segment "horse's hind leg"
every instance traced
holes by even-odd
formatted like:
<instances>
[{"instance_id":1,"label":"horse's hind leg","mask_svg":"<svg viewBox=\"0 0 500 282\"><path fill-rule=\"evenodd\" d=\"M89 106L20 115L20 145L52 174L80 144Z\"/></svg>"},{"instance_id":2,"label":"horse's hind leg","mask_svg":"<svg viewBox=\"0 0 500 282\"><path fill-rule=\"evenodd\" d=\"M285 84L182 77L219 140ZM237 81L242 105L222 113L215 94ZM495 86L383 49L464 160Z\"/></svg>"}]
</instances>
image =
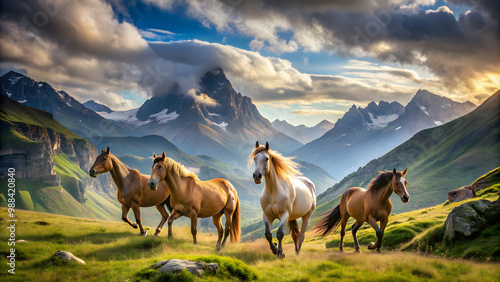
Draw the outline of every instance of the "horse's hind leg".
<instances>
[{"instance_id":1,"label":"horse's hind leg","mask_svg":"<svg viewBox=\"0 0 500 282\"><path fill-rule=\"evenodd\" d=\"M131 222L128 218L128 213L130 209L130 207L124 204L122 204L122 220L127 223L135 229L139 228L138 227L137 224Z\"/></svg>"},{"instance_id":2,"label":"horse's hind leg","mask_svg":"<svg viewBox=\"0 0 500 282\"><path fill-rule=\"evenodd\" d=\"M147 234L147 232L143 227L140 213L140 209L138 204L134 202L133 204L132 202L132 209L134 213L137 225L138 225L142 236L146 236Z\"/></svg>"},{"instance_id":3,"label":"horse's hind leg","mask_svg":"<svg viewBox=\"0 0 500 282\"><path fill-rule=\"evenodd\" d=\"M352 233L354 242L355 250L355 251L359 253L360 252L360 248L357 237L356 232L357 234L358 229L362 226L363 222L360 222L356 221L352 226Z\"/></svg>"},{"instance_id":4,"label":"horse's hind leg","mask_svg":"<svg viewBox=\"0 0 500 282\"><path fill-rule=\"evenodd\" d=\"M158 236L161 232L162 228L167 220L169 216L166 210L165 209L165 205L164 207L163 203L158 204L160 205L156 205L156 207L160 213L162 217L162 219L156 230L155 234L153 235Z\"/></svg>"},{"instance_id":5,"label":"horse's hind leg","mask_svg":"<svg viewBox=\"0 0 500 282\"><path fill-rule=\"evenodd\" d=\"M222 213L218 213L220 214L217 214L212 217L213 221L218 233L218 238L216 246L216 250L220 250L221 246L221 243L223 235L223 229L221 221Z\"/></svg>"},{"instance_id":6,"label":"horse's hind leg","mask_svg":"<svg viewBox=\"0 0 500 282\"><path fill-rule=\"evenodd\" d=\"M170 216L169 216L167 221L168 223L168 236L170 239L173 235L172 230L172 225L174 221L175 220L179 218L179 217L183 215L176 210L174 208L171 212Z\"/></svg>"},{"instance_id":7,"label":"horse's hind leg","mask_svg":"<svg viewBox=\"0 0 500 282\"><path fill-rule=\"evenodd\" d=\"M222 242L222 247L224 247L227 239L229 237L230 233L230 229L231 227L233 214L234 212L227 211L226 213L225 211L225 216L226 220L225 225L225 229L224 238Z\"/></svg>"},{"instance_id":8,"label":"horse's hind leg","mask_svg":"<svg viewBox=\"0 0 500 282\"><path fill-rule=\"evenodd\" d=\"M272 221L271 223L268 217L264 212L263 214L263 219L265 226L265 236L269 244L273 254L277 254L277 250L275 245L273 244L272 239L272 235L271 231Z\"/></svg>"},{"instance_id":9,"label":"horse's hind leg","mask_svg":"<svg viewBox=\"0 0 500 282\"><path fill-rule=\"evenodd\" d=\"M341 218L341 229L340 233L341 237L339 247L340 252L343 252L343 242L345 234L346 225L349 218L349 216L343 214Z\"/></svg>"},{"instance_id":10,"label":"horse's hind leg","mask_svg":"<svg viewBox=\"0 0 500 282\"><path fill-rule=\"evenodd\" d=\"M301 250L301 247L305 238L305 233L307 230L308 224L309 224L312 213L311 211L311 213L306 215L303 217L302 218L302 222L299 236L298 245L298 250L296 250L296 253L299 254Z\"/></svg>"},{"instance_id":11,"label":"horse's hind leg","mask_svg":"<svg viewBox=\"0 0 500 282\"><path fill-rule=\"evenodd\" d=\"M383 235L383 231L382 230L377 224L377 222L375 218L371 215L369 215L368 218L368 222L376 232L377 240L376 242L373 242L369 244L368 249L370 250L377 249L377 252L380 252L380 248L382 240ZM387 223L386 221L383 226L385 230L385 226ZM381 221L381 227L382 225L383 221L382 223Z\"/></svg>"}]
</instances>

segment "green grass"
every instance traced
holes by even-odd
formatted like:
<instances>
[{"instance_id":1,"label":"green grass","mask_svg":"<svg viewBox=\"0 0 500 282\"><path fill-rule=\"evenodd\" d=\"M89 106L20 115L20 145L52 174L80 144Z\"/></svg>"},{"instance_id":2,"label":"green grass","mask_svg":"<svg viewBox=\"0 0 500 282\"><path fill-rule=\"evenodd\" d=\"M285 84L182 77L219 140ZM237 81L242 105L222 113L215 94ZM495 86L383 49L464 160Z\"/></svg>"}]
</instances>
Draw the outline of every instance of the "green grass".
<instances>
[{"instance_id":1,"label":"green grass","mask_svg":"<svg viewBox=\"0 0 500 282\"><path fill-rule=\"evenodd\" d=\"M330 281L335 279L360 280L383 280L418 281L423 279L444 280L456 280L495 281L500 277L500 269L496 263L481 263L467 260L455 259L384 250L382 254L367 252L356 254L347 246L343 255L335 250L324 248L327 239L317 238L308 233L300 256L294 255L290 236L286 236L284 240L285 260L280 260L271 254L267 243L263 238L249 243L229 244L220 253L214 250L216 238L208 234L198 234L198 245L192 245L189 227L174 227L174 238L168 239L163 235L159 237L151 236L141 237L132 229L121 223L95 220L19 210L16 213L17 220L16 239L28 240L26 243L16 243L17 267L15 276L7 276L7 266L4 255L0 259L0 279L8 279L12 281L57 281L61 280L122 281L158 280L167 279L167 275L161 276L150 268L155 262L176 258L219 263L221 270L220 274L197 277L184 273L169 278L184 281L235 281L256 279L260 281ZM66 264L51 260L51 256L58 250L65 250L71 252L85 261L87 265ZM0 229L5 235L7 221L0 221ZM7 218L7 213L5 208L0 208L0 218ZM418 216L412 215L418 221Z\"/></svg>"},{"instance_id":2,"label":"green grass","mask_svg":"<svg viewBox=\"0 0 500 282\"><path fill-rule=\"evenodd\" d=\"M50 113L21 104L5 96L1 95L0 121L15 125L19 123L39 126L48 128L56 132L63 134L72 139L83 139L59 123Z\"/></svg>"}]
</instances>

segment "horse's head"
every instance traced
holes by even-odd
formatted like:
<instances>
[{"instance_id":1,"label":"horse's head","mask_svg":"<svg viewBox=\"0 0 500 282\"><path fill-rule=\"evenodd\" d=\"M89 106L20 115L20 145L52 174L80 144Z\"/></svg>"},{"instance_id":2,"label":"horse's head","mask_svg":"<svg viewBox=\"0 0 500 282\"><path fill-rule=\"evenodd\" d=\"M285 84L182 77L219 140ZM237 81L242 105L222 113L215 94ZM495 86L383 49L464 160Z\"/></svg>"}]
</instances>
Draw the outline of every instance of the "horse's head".
<instances>
[{"instance_id":1,"label":"horse's head","mask_svg":"<svg viewBox=\"0 0 500 282\"><path fill-rule=\"evenodd\" d=\"M397 172L395 168L394 168L393 172L392 185L394 193L395 193L401 197L401 201L405 203L409 201L410 196L407 190L407 182L404 177L407 172L407 169L401 172Z\"/></svg>"},{"instance_id":2,"label":"horse's head","mask_svg":"<svg viewBox=\"0 0 500 282\"><path fill-rule=\"evenodd\" d=\"M165 162L166 156L164 152L163 152L162 156L156 156L153 152L153 161L154 163L152 167L152 172L150 178L148 182L148 185L151 190L156 191L157 189L158 184L166 178L166 173Z\"/></svg>"},{"instance_id":3,"label":"horse's head","mask_svg":"<svg viewBox=\"0 0 500 282\"><path fill-rule=\"evenodd\" d=\"M255 183L258 184L262 183L262 177L268 173L269 173L270 167L269 163L271 158L271 157L268 152L269 150L269 145L267 141L266 144L265 149L261 150L260 152L256 153L253 159L253 160L255 164L255 170L253 174L253 178ZM257 140L255 147L258 148L260 147L259 143Z\"/></svg>"},{"instance_id":4,"label":"horse's head","mask_svg":"<svg viewBox=\"0 0 500 282\"><path fill-rule=\"evenodd\" d=\"M93 165L89 170L89 175L94 178L96 178L98 174L104 173L109 171L113 169L113 165L111 160L109 156L110 156L110 149L108 146L106 150L103 147L101 154L97 156L97 157L94 164Z\"/></svg>"}]
</instances>

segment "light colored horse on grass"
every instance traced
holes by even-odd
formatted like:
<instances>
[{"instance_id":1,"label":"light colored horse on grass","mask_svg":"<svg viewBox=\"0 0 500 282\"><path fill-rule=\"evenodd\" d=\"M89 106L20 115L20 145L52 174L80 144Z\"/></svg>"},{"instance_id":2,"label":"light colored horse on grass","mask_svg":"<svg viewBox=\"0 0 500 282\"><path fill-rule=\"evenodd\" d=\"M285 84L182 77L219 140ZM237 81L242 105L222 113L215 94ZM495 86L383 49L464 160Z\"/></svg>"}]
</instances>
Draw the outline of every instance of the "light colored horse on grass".
<instances>
[{"instance_id":1,"label":"light colored horse on grass","mask_svg":"<svg viewBox=\"0 0 500 282\"><path fill-rule=\"evenodd\" d=\"M249 163L255 162L255 172L253 173L254 183L261 184L263 176L265 180L265 187L261 194L260 199L265 227L265 235L272 251L279 258L285 258L282 246L282 240L284 236L284 225L288 222L295 247L296 254L300 253L301 248L310 219L316 206L316 189L312 181L305 177L302 177L298 169L299 165L290 158L285 157L276 151L270 150L267 141L265 146L260 145L257 140L255 147L249 157ZM272 243L271 225L275 219L279 219L281 222L277 231L278 246ZM302 224L299 232L297 219L302 218Z\"/></svg>"}]
</instances>

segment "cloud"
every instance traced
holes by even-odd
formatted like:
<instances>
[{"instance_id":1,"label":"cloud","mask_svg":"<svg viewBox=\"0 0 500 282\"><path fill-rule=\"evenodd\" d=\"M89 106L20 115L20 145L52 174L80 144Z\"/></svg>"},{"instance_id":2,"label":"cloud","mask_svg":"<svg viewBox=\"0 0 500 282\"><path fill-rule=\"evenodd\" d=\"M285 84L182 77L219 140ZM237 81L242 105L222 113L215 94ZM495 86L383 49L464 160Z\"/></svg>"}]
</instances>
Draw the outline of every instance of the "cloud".
<instances>
[{"instance_id":1,"label":"cloud","mask_svg":"<svg viewBox=\"0 0 500 282\"><path fill-rule=\"evenodd\" d=\"M449 92L471 92L478 93L487 90L475 81L483 77L498 74L498 66L500 62L500 38L499 1L491 0L472 1L468 0L446 0L450 3L471 6L471 12L456 16L445 4L434 10L424 8L436 4L435 0L408 1L404 0L346 1L278 1L262 0L237 2L240 5L229 5L227 1L200 1L190 0L182 3L176 1L176 7L186 7L187 14L210 28L215 27L219 32L238 33L254 38L249 45L254 51L264 50L279 54L287 52L304 51L318 52L325 51L336 53L341 56L368 57L375 58L382 62L425 67L440 80L442 90ZM169 9L175 6L164 6L161 0L155 5ZM395 72L394 74L410 77L408 72Z\"/></svg>"},{"instance_id":2,"label":"cloud","mask_svg":"<svg viewBox=\"0 0 500 282\"><path fill-rule=\"evenodd\" d=\"M187 93L189 96L193 97L196 102L199 103L209 106L214 107L218 105L217 102L206 94L204 93L197 93L196 89L192 88L194 89L190 89Z\"/></svg>"},{"instance_id":3,"label":"cloud","mask_svg":"<svg viewBox=\"0 0 500 282\"><path fill-rule=\"evenodd\" d=\"M308 116L313 115L330 115L341 116L345 114L345 111L334 110L316 109L299 109L301 110L296 110L292 112L295 114L300 115L304 115Z\"/></svg>"}]
</instances>

